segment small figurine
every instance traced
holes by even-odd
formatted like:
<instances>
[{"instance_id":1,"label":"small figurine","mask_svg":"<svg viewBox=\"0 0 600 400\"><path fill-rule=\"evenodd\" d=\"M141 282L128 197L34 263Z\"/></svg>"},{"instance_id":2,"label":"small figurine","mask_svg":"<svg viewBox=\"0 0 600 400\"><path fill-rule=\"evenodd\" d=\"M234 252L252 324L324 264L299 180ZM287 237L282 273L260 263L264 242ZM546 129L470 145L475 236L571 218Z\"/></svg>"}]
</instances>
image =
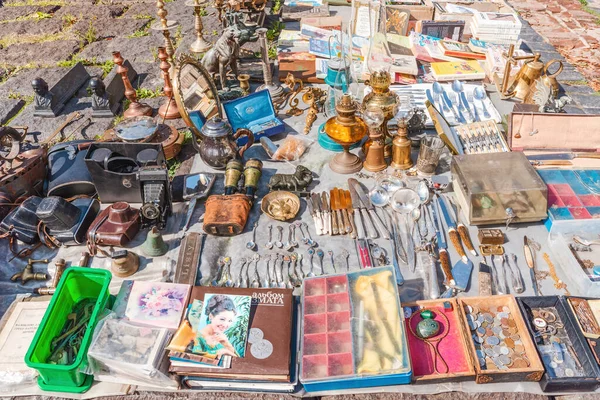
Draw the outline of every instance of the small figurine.
<instances>
[{"instance_id":1,"label":"small figurine","mask_svg":"<svg viewBox=\"0 0 600 400\"><path fill-rule=\"evenodd\" d=\"M92 95L92 101L93 117L109 117L113 118L114 116L110 106L110 102L106 88L104 83L102 79L98 77L93 77L89 83L89 87L91 91Z\"/></svg>"},{"instance_id":2,"label":"small figurine","mask_svg":"<svg viewBox=\"0 0 600 400\"><path fill-rule=\"evenodd\" d=\"M533 102L539 107L538 111L542 113L546 112L549 113L563 113L566 105L571 103L572 99L568 96L563 96L557 99L553 95L552 88L541 78L536 81L535 88L535 92L533 96Z\"/></svg>"},{"instance_id":3,"label":"small figurine","mask_svg":"<svg viewBox=\"0 0 600 400\"><path fill-rule=\"evenodd\" d=\"M238 45L239 33L234 28L229 27L224 30L222 35L211 49L206 52L202 59L202 64L215 80L218 74L222 90L229 90L226 81L227 67L229 67L234 75L238 76L238 71L239 43Z\"/></svg>"},{"instance_id":4,"label":"small figurine","mask_svg":"<svg viewBox=\"0 0 600 400\"><path fill-rule=\"evenodd\" d=\"M34 104L36 110L43 110L48 109L51 105L53 97L53 93L49 91L48 85L43 78L37 78L32 81L32 86L35 93Z\"/></svg>"},{"instance_id":5,"label":"small figurine","mask_svg":"<svg viewBox=\"0 0 600 400\"><path fill-rule=\"evenodd\" d=\"M268 186L270 190L281 190L300 191L304 191L313 180L313 174L309 169L301 165L298 165L294 174L276 174L271 177Z\"/></svg>"}]
</instances>

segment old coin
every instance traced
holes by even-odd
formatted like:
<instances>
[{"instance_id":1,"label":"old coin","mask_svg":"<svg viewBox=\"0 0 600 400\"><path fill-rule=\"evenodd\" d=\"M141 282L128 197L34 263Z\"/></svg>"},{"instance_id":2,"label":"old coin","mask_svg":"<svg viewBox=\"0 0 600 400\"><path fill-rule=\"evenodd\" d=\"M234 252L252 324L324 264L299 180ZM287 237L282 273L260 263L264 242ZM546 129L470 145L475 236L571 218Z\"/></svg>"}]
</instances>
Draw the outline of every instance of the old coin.
<instances>
[{"instance_id":1,"label":"old coin","mask_svg":"<svg viewBox=\"0 0 600 400\"><path fill-rule=\"evenodd\" d=\"M496 337L494 336L490 336L485 339L485 341L486 343L492 346L499 344L500 340Z\"/></svg>"},{"instance_id":2,"label":"old coin","mask_svg":"<svg viewBox=\"0 0 600 400\"><path fill-rule=\"evenodd\" d=\"M528 366L528 362L521 358L514 358L513 360L512 367L515 368L527 368Z\"/></svg>"},{"instance_id":3,"label":"old coin","mask_svg":"<svg viewBox=\"0 0 600 400\"><path fill-rule=\"evenodd\" d=\"M523 353L525 350L523 345L515 345L514 350L517 353Z\"/></svg>"},{"instance_id":4,"label":"old coin","mask_svg":"<svg viewBox=\"0 0 600 400\"><path fill-rule=\"evenodd\" d=\"M507 337L504 341L505 345L512 348L513 346L514 348L514 341L509 337Z\"/></svg>"},{"instance_id":5,"label":"old coin","mask_svg":"<svg viewBox=\"0 0 600 400\"><path fill-rule=\"evenodd\" d=\"M565 375L568 377L573 377L575 375L573 370L569 368L566 368L565 371Z\"/></svg>"}]
</instances>

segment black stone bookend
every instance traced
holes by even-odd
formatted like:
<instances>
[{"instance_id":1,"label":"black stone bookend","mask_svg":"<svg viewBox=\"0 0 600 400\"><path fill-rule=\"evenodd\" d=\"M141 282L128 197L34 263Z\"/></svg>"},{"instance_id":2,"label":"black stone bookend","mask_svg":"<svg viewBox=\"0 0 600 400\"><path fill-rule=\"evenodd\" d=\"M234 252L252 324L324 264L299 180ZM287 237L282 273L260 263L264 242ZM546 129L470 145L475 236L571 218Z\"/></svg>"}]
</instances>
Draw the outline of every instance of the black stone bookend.
<instances>
[{"instance_id":1,"label":"black stone bookend","mask_svg":"<svg viewBox=\"0 0 600 400\"><path fill-rule=\"evenodd\" d=\"M48 117L52 118L57 116L67 103L90 78L89 74L81 63L78 63L68 71L50 90L47 83L41 78L37 78L32 81L32 85L35 94L34 99L34 116L41 117Z\"/></svg>"},{"instance_id":2,"label":"black stone bookend","mask_svg":"<svg viewBox=\"0 0 600 400\"><path fill-rule=\"evenodd\" d=\"M122 77L116 73L116 66L103 81L98 78L93 78L90 82L90 87L92 90L92 106L93 110L92 117L97 118L113 118L118 115L122 105L121 101L124 97L125 88L123 82ZM137 77L137 73L129 61L125 60L123 64L128 70L127 75L132 85ZM99 89L92 87L92 83L98 87L102 83L102 88Z\"/></svg>"}]
</instances>

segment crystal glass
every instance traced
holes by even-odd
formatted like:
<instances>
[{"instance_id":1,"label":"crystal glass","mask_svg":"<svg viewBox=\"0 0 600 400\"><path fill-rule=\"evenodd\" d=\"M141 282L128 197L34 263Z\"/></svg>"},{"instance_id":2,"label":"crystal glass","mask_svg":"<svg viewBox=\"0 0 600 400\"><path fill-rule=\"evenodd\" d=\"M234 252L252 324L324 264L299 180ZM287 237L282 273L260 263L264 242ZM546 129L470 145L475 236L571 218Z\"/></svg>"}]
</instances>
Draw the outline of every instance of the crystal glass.
<instances>
[{"instance_id":1,"label":"crystal glass","mask_svg":"<svg viewBox=\"0 0 600 400\"><path fill-rule=\"evenodd\" d=\"M417 172L421 175L429 176L434 174L445 146L443 141L439 137L428 135L421 139L419 153L417 163Z\"/></svg>"}]
</instances>

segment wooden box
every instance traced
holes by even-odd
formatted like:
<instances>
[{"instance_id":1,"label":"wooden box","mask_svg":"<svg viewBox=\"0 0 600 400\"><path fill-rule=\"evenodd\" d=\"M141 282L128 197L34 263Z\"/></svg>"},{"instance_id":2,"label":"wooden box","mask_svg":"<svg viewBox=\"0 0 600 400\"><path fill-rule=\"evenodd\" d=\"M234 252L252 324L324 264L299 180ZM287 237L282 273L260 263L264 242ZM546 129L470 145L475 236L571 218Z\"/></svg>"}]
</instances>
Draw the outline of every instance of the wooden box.
<instances>
[{"instance_id":1,"label":"wooden box","mask_svg":"<svg viewBox=\"0 0 600 400\"><path fill-rule=\"evenodd\" d=\"M575 322L585 338L594 357L597 364L600 364L600 299L596 298L584 297L567 297L567 302L569 305L570 309L573 313ZM581 307L585 310L584 313L590 316L590 328L586 328L586 324L582 323L582 312L580 308ZM583 303L580 307L579 303Z\"/></svg>"},{"instance_id":2,"label":"wooden box","mask_svg":"<svg viewBox=\"0 0 600 400\"><path fill-rule=\"evenodd\" d=\"M514 335L518 335L525 355L527 357L529 366L520 368L512 368L504 370L496 369L483 369L479 362L479 358L476 351L475 343L472 334L469 343L469 348L475 369L476 377L476 383L488 383L519 382L523 381L538 382L540 381L544 372L544 368L542 363L538 356L536 348L530 336L526 325L520 312L519 307L514 296L510 295L501 295L503 296L480 297L464 297L458 299L459 308L465 328L471 331L467 317L467 307L474 307L485 314L486 309L488 312L494 307L503 311L505 306L512 318L515 326L510 328L516 328Z\"/></svg>"},{"instance_id":3,"label":"wooden box","mask_svg":"<svg viewBox=\"0 0 600 400\"><path fill-rule=\"evenodd\" d=\"M531 336L535 338L538 333L534 326L533 320L534 318L533 311L542 308L553 307L556 311L556 316L560 323L564 324L564 330L568 338L572 345L573 352L579 361L583 375L570 377L557 377L547 369L540 382L540 386L544 392L570 392L593 391L598 387L599 383L598 379L600 375L600 371L597 364L586 343L586 341L581 331L576 327L577 323L575 317L568 304L564 296L538 296L534 297L521 297L517 299L520 308ZM536 348L540 357L543 362L543 357L536 341ZM566 341L563 337L561 342ZM561 338L558 334L557 337Z\"/></svg>"},{"instance_id":4,"label":"wooden box","mask_svg":"<svg viewBox=\"0 0 600 400\"><path fill-rule=\"evenodd\" d=\"M411 303L403 304L405 318L404 322L413 372L413 382L420 384L471 381L475 380L475 372L469 349L470 334L462 323L462 317L459 312L457 299L452 298L440 300L424 300ZM415 326L421 320L420 316L415 316L411 321L410 313L418 313L425 309L431 310L437 315L433 318L441 325L439 336L433 337L434 340L448 332L447 336L439 340L438 350L448 366L448 373L443 373L436 372L435 363L435 352L431 346L410 332L415 332ZM438 355L437 360L438 370L445 371L444 365ZM446 302L451 306L450 310L443 309ZM445 318L436 314L443 314L449 319L447 324ZM416 307L420 307L418 311L414 311ZM449 331L445 329L448 324Z\"/></svg>"}]
</instances>

